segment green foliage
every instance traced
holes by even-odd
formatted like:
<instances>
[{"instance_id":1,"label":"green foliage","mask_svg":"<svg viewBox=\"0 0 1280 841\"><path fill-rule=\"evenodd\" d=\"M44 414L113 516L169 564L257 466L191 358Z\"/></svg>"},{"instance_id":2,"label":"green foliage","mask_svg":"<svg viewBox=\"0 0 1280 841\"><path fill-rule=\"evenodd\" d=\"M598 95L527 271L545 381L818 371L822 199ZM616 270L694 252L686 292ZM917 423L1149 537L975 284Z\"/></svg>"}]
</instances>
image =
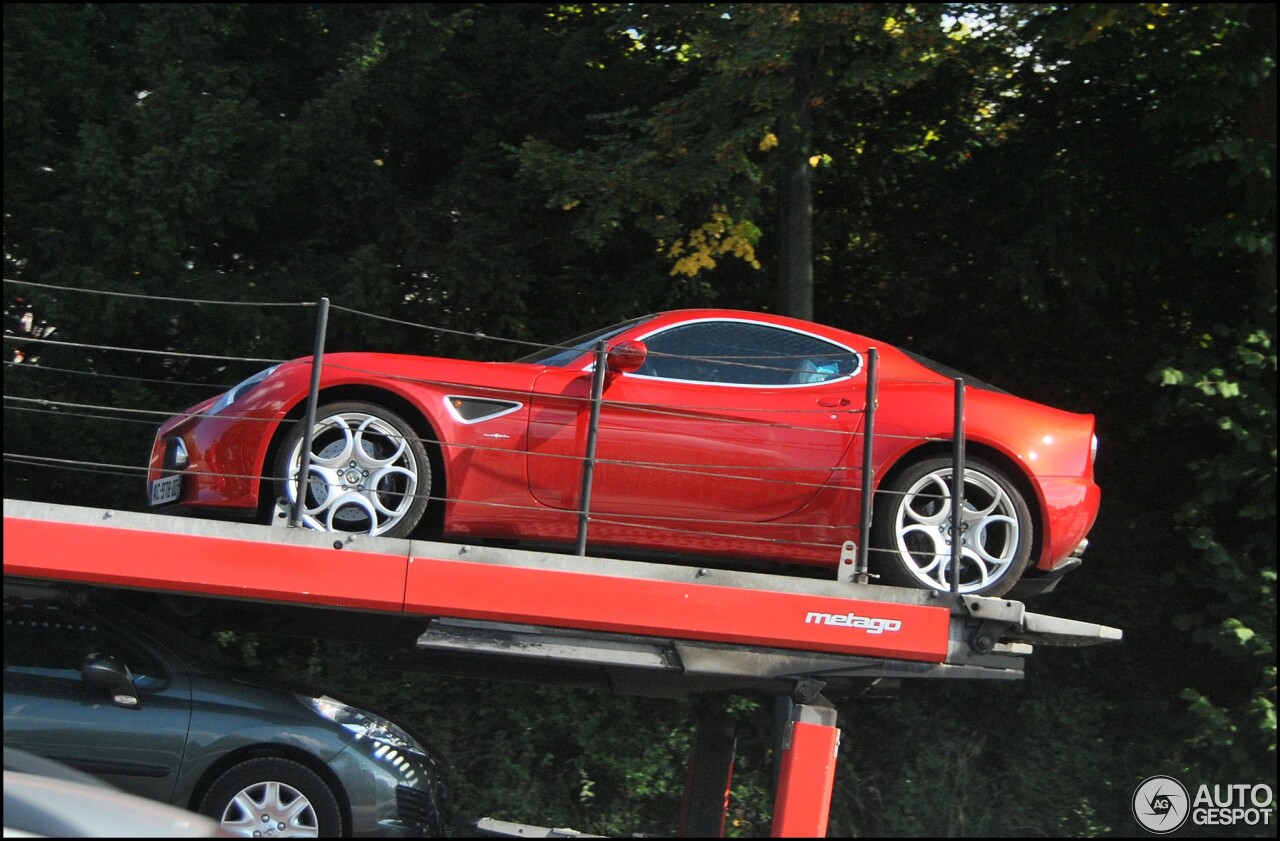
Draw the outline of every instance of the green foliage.
<instances>
[{"instance_id":1,"label":"green foliage","mask_svg":"<svg viewBox=\"0 0 1280 841\"><path fill-rule=\"evenodd\" d=\"M842 743L830 832L831 836L934 837L993 837L1094 836L1123 828L1113 804L1130 793L1116 772L1107 718L1115 713L1116 703L1091 697L1084 691L1058 687L1052 696L1043 696L1035 687L1014 685L993 687L956 684L941 686L922 685L905 691L899 700L841 705L842 720L849 722ZM921 750L902 750L901 745L922 745Z\"/></svg>"},{"instance_id":2,"label":"green foliage","mask_svg":"<svg viewBox=\"0 0 1280 841\"><path fill-rule=\"evenodd\" d=\"M817 318L923 352L1027 397L1097 415L1103 508L1084 567L1035 610L1124 627L1125 642L1105 649L1035 654L1021 686L909 685L892 705L841 705L845 733L832 816L833 834L1132 834L1127 796L1143 777L1169 772L1189 783L1275 782L1275 7L1262 4L429 4L10 4L4 8L6 281L252 305L231 308L5 284L6 360L5 395L5 495L116 508L143 506L141 470L155 421L236 382L263 364L208 357L289 358L311 352L314 309L261 304L333 299L328 347L513 358L526 348L470 335L549 341L658 308L724 302L770 310L781 239L779 174L799 160L812 180L814 302ZM459 812L608 833L673 833L691 732L691 704L400 673L389 655L327 643L236 638L245 658L350 688L433 738L458 765ZM769 834L775 732L770 703L736 699L740 749L727 833Z\"/></svg>"},{"instance_id":3,"label":"green foliage","mask_svg":"<svg viewBox=\"0 0 1280 841\"><path fill-rule=\"evenodd\" d=\"M255 670L288 675L386 715L418 735L450 765L457 833L467 834L466 822L482 816L541 825L569 827L605 835L674 835L683 789L683 777L692 734L688 705L683 702L619 697L596 691L442 678L405 670L428 663L423 654L412 649L410 636L378 645L309 640L258 633L223 632L215 635L229 655Z\"/></svg>"},{"instance_id":4,"label":"green foliage","mask_svg":"<svg viewBox=\"0 0 1280 841\"><path fill-rule=\"evenodd\" d=\"M988 49L984 42L963 51L942 26L940 6L817 4L696 5L620 7L612 16L614 30L634 44L628 59L650 68L665 68L677 83L674 94L658 101L627 99L619 107L592 115L593 129L573 147L558 146L539 131L519 146L520 176L547 194L547 205L571 215L575 234L596 247L637 230L651 236L674 263L672 275L693 269L676 243L724 207L724 213L762 228L775 211L778 179L788 163L798 159L830 171L821 180L865 179L881 162L865 154L868 142L882 142L888 155L901 156L907 148L923 148L940 136L921 121L961 126L967 117L951 113L964 102L964 81ZM921 116L914 107L894 107L898 100L939 94L952 100L941 105L946 116ZM795 90L807 91L802 108L812 111L813 129L792 124L810 119L799 114ZM779 246L763 234L771 257Z\"/></svg>"},{"instance_id":5,"label":"green foliage","mask_svg":"<svg viewBox=\"0 0 1280 841\"><path fill-rule=\"evenodd\" d=\"M1260 760L1274 763L1276 732L1275 700L1276 556L1275 548L1276 366L1273 328L1247 328L1238 333L1219 329L1215 338L1181 355L1180 367L1161 370L1161 382L1177 390L1168 408L1173 418L1204 430L1207 454L1189 464L1198 492L1185 501L1177 517L1197 553L1187 574L1195 575L1208 594L1198 608L1176 618L1178 625L1191 630L1195 641L1238 667L1239 681L1226 693L1222 687L1187 687L1181 695L1199 726L1189 739L1199 749L1196 761L1221 776L1246 776ZM1273 290L1269 320L1273 325L1275 315ZM1224 361L1220 348L1232 349Z\"/></svg>"}]
</instances>

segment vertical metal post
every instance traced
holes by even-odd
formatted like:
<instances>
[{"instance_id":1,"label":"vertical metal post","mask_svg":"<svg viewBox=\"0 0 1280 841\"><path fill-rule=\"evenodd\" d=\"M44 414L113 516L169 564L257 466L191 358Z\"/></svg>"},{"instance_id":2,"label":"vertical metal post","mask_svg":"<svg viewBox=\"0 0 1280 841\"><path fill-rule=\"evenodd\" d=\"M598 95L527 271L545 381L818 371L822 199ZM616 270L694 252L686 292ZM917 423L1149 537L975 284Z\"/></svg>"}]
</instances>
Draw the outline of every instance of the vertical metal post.
<instances>
[{"instance_id":1,"label":"vertical metal post","mask_svg":"<svg viewBox=\"0 0 1280 841\"><path fill-rule=\"evenodd\" d=\"M955 378L955 402L951 496L952 505L951 514L951 594L959 594L962 554L964 491L965 447L964 416L965 388L963 378Z\"/></svg>"},{"instance_id":2,"label":"vertical metal post","mask_svg":"<svg viewBox=\"0 0 1280 841\"><path fill-rule=\"evenodd\" d=\"M727 710L728 695L703 696L698 702L694 740L688 766L676 837L709 838L722 838L731 789L736 747L736 725Z\"/></svg>"},{"instance_id":3,"label":"vertical metal post","mask_svg":"<svg viewBox=\"0 0 1280 841\"><path fill-rule=\"evenodd\" d=\"M301 527L305 500L305 494L310 465L319 388L322 367L330 299L322 297L318 303L317 323L312 361L311 379L301 445L301 454L294 503L291 510L290 527Z\"/></svg>"},{"instance_id":4,"label":"vertical metal post","mask_svg":"<svg viewBox=\"0 0 1280 841\"><path fill-rule=\"evenodd\" d=\"M576 554L583 557L586 553L586 545L593 477L595 462L599 420L607 359L606 341L602 340L597 343L595 353L595 361L591 385L591 403L586 450L582 474Z\"/></svg>"},{"instance_id":5,"label":"vertical metal post","mask_svg":"<svg viewBox=\"0 0 1280 841\"><path fill-rule=\"evenodd\" d=\"M878 394L877 367L878 353L875 347L868 349L866 380L866 396L864 426L864 440L862 466L861 520L859 534L858 560L855 580L859 583L866 583L868 579L869 561L870 531L873 513L874 471L872 464L874 437L874 423Z\"/></svg>"},{"instance_id":6,"label":"vertical metal post","mask_svg":"<svg viewBox=\"0 0 1280 841\"><path fill-rule=\"evenodd\" d=\"M771 838L822 838L826 836L840 740L836 708L820 694L812 703L796 703L784 748L776 794Z\"/></svg>"}]
</instances>

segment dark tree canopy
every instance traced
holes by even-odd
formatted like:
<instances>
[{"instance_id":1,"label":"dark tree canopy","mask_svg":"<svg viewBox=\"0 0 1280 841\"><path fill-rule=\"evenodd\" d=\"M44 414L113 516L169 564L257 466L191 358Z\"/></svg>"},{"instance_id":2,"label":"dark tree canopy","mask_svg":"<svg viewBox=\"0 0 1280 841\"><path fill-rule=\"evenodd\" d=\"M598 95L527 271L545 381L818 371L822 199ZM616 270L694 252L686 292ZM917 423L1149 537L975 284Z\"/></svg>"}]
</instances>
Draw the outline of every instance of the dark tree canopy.
<instances>
[{"instance_id":1,"label":"dark tree canopy","mask_svg":"<svg viewBox=\"0 0 1280 841\"><path fill-rule=\"evenodd\" d=\"M105 507L143 508L141 468L157 421L277 360L311 353L314 309L322 295L335 303L328 347L512 358L541 343L665 307L714 304L799 312L919 351L1028 398L1098 415L1103 510L1083 569L1035 609L1124 627L1125 643L1096 651L1038 652L1018 686L912 686L884 707L843 701L846 738L832 815L832 834L1132 834L1129 796L1144 776L1169 773L1188 783L1275 783L1275 5L1255 4L7 4L4 11L5 496ZM461 761L461 810L604 833L672 833L689 730L688 708L542 688L475 689L442 679L393 679L378 654L295 644L278 655L320 677L376 689L381 704L419 722ZM736 698L740 761L728 833L768 834L773 724L768 702Z\"/></svg>"}]
</instances>

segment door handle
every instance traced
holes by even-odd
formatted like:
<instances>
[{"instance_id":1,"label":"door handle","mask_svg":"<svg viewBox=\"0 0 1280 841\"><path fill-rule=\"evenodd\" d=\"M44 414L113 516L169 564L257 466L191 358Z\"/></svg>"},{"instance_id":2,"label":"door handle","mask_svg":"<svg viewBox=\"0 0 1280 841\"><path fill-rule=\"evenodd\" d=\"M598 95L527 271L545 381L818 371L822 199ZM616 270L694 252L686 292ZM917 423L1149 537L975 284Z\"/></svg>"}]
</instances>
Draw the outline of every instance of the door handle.
<instances>
[{"instance_id":1,"label":"door handle","mask_svg":"<svg viewBox=\"0 0 1280 841\"><path fill-rule=\"evenodd\" d=\"M849 406L851 401L847 398L839 397L822 397L817 399L817 404L821 406L831 408Z\"/></svg>"}]
</instances>

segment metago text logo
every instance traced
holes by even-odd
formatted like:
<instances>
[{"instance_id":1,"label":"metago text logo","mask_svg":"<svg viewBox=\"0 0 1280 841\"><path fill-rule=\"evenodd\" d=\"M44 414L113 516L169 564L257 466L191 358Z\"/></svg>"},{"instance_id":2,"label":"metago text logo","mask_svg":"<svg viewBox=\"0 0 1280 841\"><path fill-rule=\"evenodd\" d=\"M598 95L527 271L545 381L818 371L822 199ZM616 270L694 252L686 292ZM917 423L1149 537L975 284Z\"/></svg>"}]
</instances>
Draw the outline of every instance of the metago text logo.
<instances>
[{"instance_id":1,"label":"metago text logo","mask_svg":"<svg viewBox=\"0 0 1280 841\"><path fill-rule=\"evenodd\" d=\"M900 620L875 617L861 616L853 612L838 614L812 611L807 613L805 620L805 624L816 624L854 628L863 630L868 634L877 635L887 632L896 632L902 629L902 624Z\"/></svg>"}]
</instances>

